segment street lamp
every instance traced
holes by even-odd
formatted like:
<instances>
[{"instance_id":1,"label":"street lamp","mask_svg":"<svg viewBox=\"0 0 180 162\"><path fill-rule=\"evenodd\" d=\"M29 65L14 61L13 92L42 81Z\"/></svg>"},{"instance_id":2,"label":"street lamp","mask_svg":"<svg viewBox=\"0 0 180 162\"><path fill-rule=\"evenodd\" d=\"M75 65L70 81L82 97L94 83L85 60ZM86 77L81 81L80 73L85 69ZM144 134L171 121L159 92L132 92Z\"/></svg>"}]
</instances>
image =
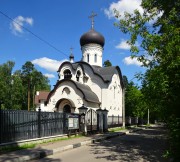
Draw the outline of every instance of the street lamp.
<instances>
[{"instance_id":1,"label":"street lamp","mask_svg":"<svg viewBox=\"0 0 180 162\"><path fill-rule=\"evenodd\" d=\"M78 108L79 110L79 114L82 114L80 115L85 114L86 114L86 113L88 109L88 108L84 106L84 104L82 104L82 106Z\"/></svg>"},{"instance_id":2,"label":"street lamp","mask_svg":"<svg viewBox=\"0 0 180 162\"><path fill-rule=\"evenodd\" d=\"M81 128L85 135L87 134L87 126L86 122L85 115L88 109L88 108L84 106L84 103L82 106L78 108L80 116L80 118L81 122L80 122L82 127Z\"/></svg>"}]
</instances>

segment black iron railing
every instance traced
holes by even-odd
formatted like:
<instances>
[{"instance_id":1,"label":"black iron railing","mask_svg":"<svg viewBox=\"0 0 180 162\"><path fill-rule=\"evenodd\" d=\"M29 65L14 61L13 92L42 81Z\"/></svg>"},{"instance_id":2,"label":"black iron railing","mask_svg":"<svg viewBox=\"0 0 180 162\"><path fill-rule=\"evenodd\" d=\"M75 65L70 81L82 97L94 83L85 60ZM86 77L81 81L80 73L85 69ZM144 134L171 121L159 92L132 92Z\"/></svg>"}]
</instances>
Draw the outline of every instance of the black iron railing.
<instances>
[{"instance_id":1,"label":"black iron railing","mask_svg":"<svg viewBox=\"0 0 180 162\"><path fill-rule=\"evenodd\" d=\"M0 110L0 144L2 143L11 142L30 139L56 135L63 134L67 133L66 123L65 123L67 115L63 113L55 112L42 112L39 110L38 112L34 111L16 110Z\"/></svg>"}]
</instances>

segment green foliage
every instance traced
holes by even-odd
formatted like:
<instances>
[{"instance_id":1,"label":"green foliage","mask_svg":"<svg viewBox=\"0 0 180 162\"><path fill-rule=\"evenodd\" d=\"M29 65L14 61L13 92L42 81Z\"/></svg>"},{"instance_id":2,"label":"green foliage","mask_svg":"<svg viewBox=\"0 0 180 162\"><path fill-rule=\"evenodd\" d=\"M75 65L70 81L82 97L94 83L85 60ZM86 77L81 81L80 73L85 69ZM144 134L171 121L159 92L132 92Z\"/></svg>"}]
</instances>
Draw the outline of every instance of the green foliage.
<instances>
[{"instance_id":1,"label":"green foliage","mask_svg":"<svg viewBox=\"0 0 180 162\"><path fill-rule=\"evenodd\" d=\"M125 100L125 109L126 113L125 111L126 116L132 116L141 118L145 118L145 115L147 111L147 106L142 93L141 90L139 90L137 86L135 86L133 82L128 83L128 81L126 81L126 85ZM124 76L123 77L124 79L128 79Z\"/></svg>"},{"instance_id":2,"label":"green foliage","mask_svg":"<svg viewBox=\"0 0 180 162\"><path fill-rule=\"evenodd\" d=\"M179 143L180 139L180 118L176 118L172 117L169 119L168 126L168 127L170 131L169 130L170 144L170 152L168 152L170 155L174 157L174 161L178 161L180 158L180 141Z\"/></svg>"},{"instance_id":3,"label":"green foliage","mask_svg":"<svg viewBox=\"0 0 180 162\"><path fill-rule=\"evenodd\" d=\"M147 104L151 112L153 112L154 116L165 120L170 127L173 134L170 134L170 139L174 138L179 137L179 130L180 128L175 119L180 119L180 51L180 16L179 12L180 4L180 0L172 0L168 1L158 0L143 0L141 5L144 11L142 15L138 10L134 10L134 14L125 13L125 19L121 19L121 17L118 13L118 11L115 11L116 17L120 19L118 23L114 23L121 31L130 35L130 38L128 42L131 47L132 57L137 57L137 59L143 63L143 66L147 68L147 70L144 75L141 75L142 83L142 93ZM177 150L180 140L171 140L171 148L168 152L168 154L179 158ZM136 46L137 40L140 46ZM174 120L171 120L172 117Z\"/></svg>"},{"instance_id":4,"label":"green foliage","mask_svg":"<svg viewBox=\"0 0 180 162\"><path fill-rule=\"evenodd\" d=\"M104 61L103 66L106 67L112 66L112 64L109 60L105 60L107 61Z\"/></svg>"},{"instance_id":5,"label":"green foliage","mask_svg":"<svg viewBox=\"0 0 180 162\"><path fill-rule=\"evenodd\" d=\"M26 109L27 111L27 96L28 88L30 91L30 106L33 111L34 105L34 100L35 92L38 90L44 90L49 91L50 89L49 80L40 72L35 69L33 64L29 61L27 62L23 65L21 70L18 70L13 73L13 70L15 63L11 61L8 61L8 62L1 65L0 66L0 101L2 102L1 107L1 108L6 109L21 109L19 110Z\"/></svg>"}]
</instances>

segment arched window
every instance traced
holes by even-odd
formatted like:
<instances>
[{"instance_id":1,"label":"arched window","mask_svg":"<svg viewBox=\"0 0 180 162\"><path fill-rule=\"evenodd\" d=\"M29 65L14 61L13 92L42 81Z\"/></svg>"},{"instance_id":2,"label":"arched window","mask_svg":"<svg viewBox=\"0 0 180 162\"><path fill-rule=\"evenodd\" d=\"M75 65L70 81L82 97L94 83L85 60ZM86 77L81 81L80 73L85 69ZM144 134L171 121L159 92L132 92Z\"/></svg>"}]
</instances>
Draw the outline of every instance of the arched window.
<instances>
[{"instance_id":1,"label":"arched window","mask_svg":"<svg viewBox=\"0 0 180 162\"><path fill-rule=\"evenodd\" d=\"M77 81L79 81L79 80L81 73L78 69L76 76Z\"/></svg>"},{"instance_id":2,"label":"arched window","mask_svg":"<svg viewBox=\"0 0 180 162\"><path fill-rule=\"evenodd\" d=\"M89 54L87 54L87 61L89 64Z\"/></svg>"},{"instance_id":3,"label":"arched window","mask_svg":"<svg viewBox=\"0 0 180 162\"><path fill-rule=\"evenodd\" d=\"M94 61L96 64L97 60L97 54L95 54L94 57Z\"/></svg>"},{"instance_id":4,"label":"arched window","mask_svg":"<svg viewBox=\"0 0 180 162\"><path fill-rule=\"evenodd\" d=\"M70 91L68 87L65 87L64 89L63 87L62 94L64 93L68 95L69 95L71 91Z\"/></svg>"},{"instance_id":5,"label":"arched window","mask_svg":"<svg viewBox=\"0 0 180 162\"><path fill-rule=\"evenodd\" d=\"M72 75L70 70L68 69L67 68L64 72L64 79L71 79Z\"/></svg>"}]
</instances>

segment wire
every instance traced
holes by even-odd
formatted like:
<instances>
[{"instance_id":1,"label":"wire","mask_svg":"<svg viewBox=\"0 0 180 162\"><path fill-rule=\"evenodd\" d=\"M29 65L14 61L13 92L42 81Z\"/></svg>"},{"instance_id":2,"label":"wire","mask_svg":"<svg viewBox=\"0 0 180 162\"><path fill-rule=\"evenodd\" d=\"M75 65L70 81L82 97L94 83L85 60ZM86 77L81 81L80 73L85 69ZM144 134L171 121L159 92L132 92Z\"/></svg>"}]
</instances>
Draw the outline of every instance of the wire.
<instances>
[{"instance_id":1,"label":"wire","mask_svg":"<svg viewBox=\"0 0 180 162\"><path fill-rule=\"evenodd\" d=\"M60 53L66 56L66 57L70 57L69 56L60 50L58 49L53 45L47 41L36 34L31 31L27 28L18 23L10 17L1 11L0 12L1 14L10 20L14 22L28 32L40 40L46 44Z\"/></svg>"}]
</instances>

